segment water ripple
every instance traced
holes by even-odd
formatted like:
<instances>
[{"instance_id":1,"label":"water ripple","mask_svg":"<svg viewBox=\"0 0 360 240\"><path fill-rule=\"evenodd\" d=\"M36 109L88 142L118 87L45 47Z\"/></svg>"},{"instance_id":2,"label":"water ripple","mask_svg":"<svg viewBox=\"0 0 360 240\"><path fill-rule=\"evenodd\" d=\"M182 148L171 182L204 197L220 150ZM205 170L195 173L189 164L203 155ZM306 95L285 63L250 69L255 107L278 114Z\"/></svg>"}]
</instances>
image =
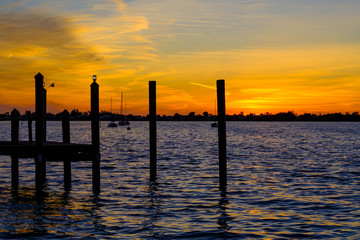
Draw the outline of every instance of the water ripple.
<instances>
[{"instance_id":1,"label":"water ripple","mask_svg":"<svg viewBox=\"0 0 360 240\"><path fill-rule=\"evenodd\" d=\"M71 191L63 190L62 163L48 163L47 173L46 196L39 202L34 195L34 165L32 159L20 159L20 190L16 193L10 192L11 165L8 157L0 156L0 209L2 213L0 220L0 238L54 239L233 239L360 239L360 170L359 123L243 122L231 122L227 123L228 187L225 197L218 188L217 130L210 127L209 122L158 122L158 179L154 182L149 182L149 130L147 122L132 122L130 131L120 127L113 129L107 128L105 123L101 123L101 185L102 191L99 196L92 196L91 163L83 162L72 162L73 176ZM81 143L91 143L90 122L71 122L71 141ZM61 141L61 123L48 121L48 139ZM9 122L0 122L0 140L9 140ZM24 122L20 127L21 139L26 140L27 128Z\"/></svg>"}]
</instances>

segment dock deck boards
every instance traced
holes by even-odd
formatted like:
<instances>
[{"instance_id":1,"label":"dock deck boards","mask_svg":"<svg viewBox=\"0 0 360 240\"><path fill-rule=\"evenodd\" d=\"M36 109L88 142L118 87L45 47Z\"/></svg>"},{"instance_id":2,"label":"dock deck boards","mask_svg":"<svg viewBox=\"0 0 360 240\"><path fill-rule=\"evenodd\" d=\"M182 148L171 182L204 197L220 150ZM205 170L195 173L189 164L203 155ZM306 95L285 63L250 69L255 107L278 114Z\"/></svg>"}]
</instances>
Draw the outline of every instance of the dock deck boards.
<instances>
[{"instance_id":1,"label":"dock deck boards","mask_svg":"<svg viewBox=\"0 0 360 240\"><path fill-rule=\"evenodd\" d=\"M0 141L0 155L5 155L14 156L20 158L35 158L39 154L43 154L45 161L64 161L71 158L71 161L91 161L93 158L95 151L96 153L94 146L90 144L60 143L62 142L43 142L43 145L40 147L36 146L35 142L30 144L28 141L21 141L18 143L13 143L9 141Z\"/></svg>"}]
</instances>

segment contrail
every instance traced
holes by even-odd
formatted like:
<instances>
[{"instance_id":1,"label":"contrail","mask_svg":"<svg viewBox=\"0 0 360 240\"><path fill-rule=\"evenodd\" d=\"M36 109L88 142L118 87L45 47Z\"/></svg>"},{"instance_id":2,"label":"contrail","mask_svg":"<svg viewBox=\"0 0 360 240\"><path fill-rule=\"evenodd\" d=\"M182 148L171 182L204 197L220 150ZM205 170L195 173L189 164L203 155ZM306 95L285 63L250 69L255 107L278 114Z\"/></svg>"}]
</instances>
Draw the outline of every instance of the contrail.
<instances>
[{"instance_id":1,"label":"contrail","mask_svg":"<svg viewBox=\"0 0 360 240\"><path fill-rule=\"evenodd\" d=\"M212 89L216 89L216 87L202 84L198 83L194 83L192 82L189 84L200 86L206 88Z\"/></svg>"}]
</instances>

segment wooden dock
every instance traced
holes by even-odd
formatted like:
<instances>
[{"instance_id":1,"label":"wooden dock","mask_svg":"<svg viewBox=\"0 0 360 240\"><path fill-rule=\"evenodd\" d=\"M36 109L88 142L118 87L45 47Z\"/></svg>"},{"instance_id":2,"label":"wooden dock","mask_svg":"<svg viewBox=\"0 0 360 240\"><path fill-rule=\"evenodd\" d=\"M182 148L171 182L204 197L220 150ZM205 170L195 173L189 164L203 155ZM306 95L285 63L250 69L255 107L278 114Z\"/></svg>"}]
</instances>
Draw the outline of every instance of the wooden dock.
<instances>
[{"instance_id":1,"label":"wooden dock","mask_svg":"<svg viewBox=\"0 0 360 240\"><path fill-rule=\"evenodd\" d=\"M0 141L0 155L6 155L19 158L35 158L37 155L42 154L44 160L47 162L63 161L70 158L71 161L90 161L92 156L93 158L96 153L96 149L90 144L61 143L57 142L44 142L40 150L37 147L34 143L29 143L29 141L22 141L17 143L13 143L10 141L6 142L4 141Z\"/></svg>"},{"instance_id":2,"label":"wooden dock","mask_svg":"<svg viewBox=\"0 0 360 240\"><path fill-rule=\"evenodd\" d=\"M78 144L70 142L70 130L69 113L65 109L63 113L62 124L63 142L46 141L46 90L44 86L43 76L39 73L35 76L35 102L36 118L35 133L36 137L34 142L32 139L32 122L31 118L28 119L29 137L29 141L19 141L19 120L20 114L15 108L11 113L11 141L0 141L0 155L6 155L11 157L12 189L17 192L19 181L19 166L18 162L19 158L34 158L35 162L35 182L37 195L42 195L44 184L46 180L46 162L62 161L64 164L64 187L67 189L71 187L71 162L82 161L92 161L93 194L98 194L100 191L100 160L99 101L99 86L96 82L96 75L93 76L93 83L90 85L91 89L91 124L92 144Z\"/></svg>"},{"instance_id":3,"label":"wooden dock","mask_svg":"<svg viewBox=\"0 0 360 240\"><path fill-rule=\"evenodd\" d=\"M62 126L63 142L54 142L46 140L46 96L47 92L44 86L43 76L39 73L35 76L35 104L36 118L35 133L36 137L34 142L32 139L32 119L28 117L28 128L29 141L19 141L19 122L20 114L15 108L11 114L11 141L5 142L0 142L0 155L6 155L11 157L12 189L17 191L19 183L19 166L18 162L19 158L34 158L35 162L35 182L37 194L42 194L45 181L46 181L46 162L62 161L64 164L64 188L68 190L71 186L71 162L84 161L92 161L92 173L93 193L96 194L100 193L100 135L99 112L99 86L96 82L96 75L93 76L93 82L90 86L91 104L91 144L81 144L71 143L70 138L70 131L69 112L64 109L62 120ZM217 87L218 119L219 168L219 187L222 193L226 195L227 177L226 136L225 85L225 80L217 80ZM157 155L156 151L157 139L156 108L156 81L149 81L149 106L150 164L150 181L156 181L157 177Z\"/></svg>"}]
</instances>

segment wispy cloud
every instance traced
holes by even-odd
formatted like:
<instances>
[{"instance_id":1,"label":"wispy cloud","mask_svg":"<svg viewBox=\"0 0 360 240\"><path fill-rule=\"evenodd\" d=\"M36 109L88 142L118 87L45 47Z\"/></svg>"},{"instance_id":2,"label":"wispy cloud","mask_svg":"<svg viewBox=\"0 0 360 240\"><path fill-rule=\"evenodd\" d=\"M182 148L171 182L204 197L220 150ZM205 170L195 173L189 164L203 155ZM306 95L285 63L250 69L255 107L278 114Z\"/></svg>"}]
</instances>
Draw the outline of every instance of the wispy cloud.
<instances>
[{"instance_id":1,"label":"wispy cloud","mask_svg":"<svg viewBox=\"0 0 360 240\"><path fill-rule=\"evenodd\" d=\"M358 101L352 97L360 88L357 80L360 59L359 42L360 1L351 0L306 1L230 0L219 1L199 0L152 0L109 0L99 1L77 0L47 1L43 0L29 1L17 1L5 0L0 2L0 77L7 80L0 82L0 95L4 102L11 104L31 105L33 101L33 76L40 71L45 75L45 80L58 82L49 95L49 101L60 108L64 103L83 110L88 108L88 87L92 74L97 74L101 85L101 102L107 102L111 95L125 89L130 102L129 107L145 112L147 80L157 80L160 86L162 109L166 114L177 110L176 103L184 112L210 110L212 106L216 79L225 78L229 111L238 112L239 102L246 103L250 112L250 106L278 109L300 102L307 106L309 102L316 103L316 93L322 93L321 106L325 106L326 99L334 105L332 94L336 94L340 107L345 105L339 102L349 101L356 105ZM20 92L23 96L20 100L16 97Z\"/></svg>"},{"instance_id":2,"label":"wispy cloud","mask_svg":"<svg viewBox=\"0 0 360 240\"><path fill-rule=\"evenodd\" d=\"M63 93L67 89L70 96L74 95L73 79L84 73L82 71L91 70L85 74L100 70L104 60L100 55L90 49L87 45L80 42L73 36L65 19L58 17L54 17L23 12L13 13L0 14L0 52L1 78L8 81L0 81L0 87L1 91L6 92L8 101L13 103L16 98L19 105L31 105L33 100L33 76L39 71L45 74L45 79L50 78L57 80L63 78L57 86L58 90L62 88ZM19 95L20 91L23 98L14 97ZM12 92L16 94L8 94Z\"/></svg>"},{"instance_id":3,"label":"wispy cloud","mask_svg":"<svg viewBox=\"0 0 360 240\"><path fill-rule=\"evenodd\" d=\"M55 1L53 5L47 2L27 8L28 1L21 1L3 7L10 11L0 12L0 51L1 77L8 80L0 82L0 91L11 92L22 92L23 98L17 99L18 94L7 95L2 98L9 102L16 102L21 105L32 105L33 97L33 76L39 71L43 73L47 79L58 82L56 89L52 91L49 101L64 103L60 96L66 97L72 104L80 103L80 106L67 106L85 108L88 104L88 94L84 95L80 89L83 84L87 87L91 74L98 74L103 85L102 90L110 89L122 84L120 79L110 82L105 79L115 79L114 74L118 73L118 77L136 74L139 68L129 65L128 61L137 61L153 59L157 57L150 41L138 32L148 28L148 23L144 17L128 13L125 4L121 1L112 1L108 0L99 5L93 5L85 0L84 8L93 9L86 13L76 7L72 9L64 9L64 5L75 5L69 1L63 1L61 6ZM60 13L56 12L53 8L63 9ZM70 14L72 10L76 14ZM111 84L112 87L105 86Z\"/></svg>"},{"instance_id":4,"label":"wispy cloud","mask_svg":"<svg viewBox=\"0 0 360 240\"><path fill-rule=\"evenodd\" d=\"M30 0L18 0L16 1L12 1L7 3L1 4L0 5L0 10L5 9L13 8L21 5L29 1Z\"/></svg>"},{"instance_id":5,"label":"wispy cloud","mask_svg":"<svg viewBox=\"0 0 360 240\"><path fill-rule=\"evenodd\" d=\"M190 84L202 87L210 89L216 89L216 87L203 84L199 83L190 82Z\"/></svg>"}]
</instances>

